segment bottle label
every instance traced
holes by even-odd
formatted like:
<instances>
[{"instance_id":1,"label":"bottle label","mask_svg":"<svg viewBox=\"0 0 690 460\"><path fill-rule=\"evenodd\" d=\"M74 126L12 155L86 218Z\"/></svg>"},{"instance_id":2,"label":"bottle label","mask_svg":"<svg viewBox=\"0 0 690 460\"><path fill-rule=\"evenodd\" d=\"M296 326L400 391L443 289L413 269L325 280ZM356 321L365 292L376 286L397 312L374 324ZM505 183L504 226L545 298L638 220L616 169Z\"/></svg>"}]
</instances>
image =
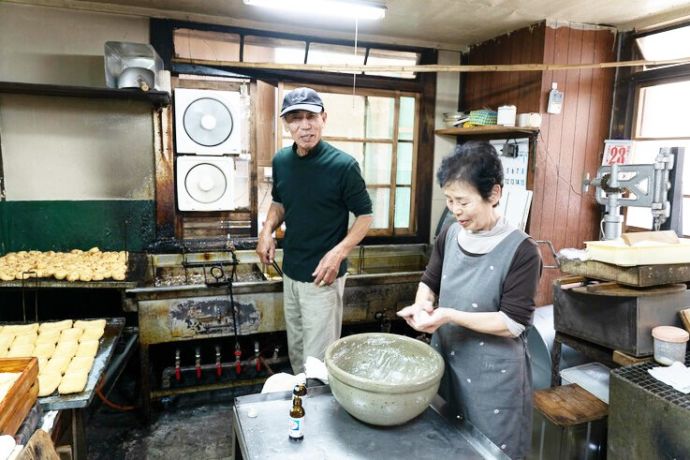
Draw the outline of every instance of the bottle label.
<instances>
[{"instance_id":1,"label":"bottle label","mask_svg":"<svg viewBox=\"0 0 690 460\"><path fill-rule=\"evenodd\" d=\"M303 438L303 418L295 418L289 417L289 436L292 438Z\"/></svg>"}]
</instances>

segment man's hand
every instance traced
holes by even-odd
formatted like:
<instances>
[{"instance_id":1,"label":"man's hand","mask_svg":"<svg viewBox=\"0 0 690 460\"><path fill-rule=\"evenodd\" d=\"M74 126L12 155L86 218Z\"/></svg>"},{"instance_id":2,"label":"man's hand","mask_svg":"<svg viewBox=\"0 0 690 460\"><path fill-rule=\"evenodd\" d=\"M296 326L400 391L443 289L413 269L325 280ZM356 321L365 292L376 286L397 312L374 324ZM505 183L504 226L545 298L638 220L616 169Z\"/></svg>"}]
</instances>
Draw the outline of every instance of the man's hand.
<instances>
[{"instance_id":1,"label":"man's hand","mask_svg":"<svg viewBox=\"0 0 690 460\"><path fill-rule=\"evenodd\" d=\"M266 232L260 232L257 244L256 251L262 263L267 264L272 264L274 260L275 254L275 242L271 234Z\"/></svg>"},{"instance_id":2,"label":"man's hand","mask_svg":"<svg viewBox=\"0 0 690 460\"><path fill-rule=\"evenodd\" d=\"M340 266L346 255L338 246L335 247L323 256L315 270L312 274L314 278L314 284L318 286L330 285L334 282L338 274Z\"/></svg>"}]
</instances>

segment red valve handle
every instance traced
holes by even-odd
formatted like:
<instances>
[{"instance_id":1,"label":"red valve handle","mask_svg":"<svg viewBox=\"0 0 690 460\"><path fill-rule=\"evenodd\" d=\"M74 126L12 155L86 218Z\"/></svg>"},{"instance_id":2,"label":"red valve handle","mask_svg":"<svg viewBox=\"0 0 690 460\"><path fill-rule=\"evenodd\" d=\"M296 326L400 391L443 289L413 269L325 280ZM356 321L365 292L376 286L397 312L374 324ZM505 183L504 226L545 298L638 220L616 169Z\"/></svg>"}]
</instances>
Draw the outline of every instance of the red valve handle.
<instances>
[{"instance_id":1,"label":"red valve handle","mask_svg":"<svg viewBox=\"0 0 690 460\"><path fill-rule=\"evenodd\" d=\"M257 372L261 370L261 363L259 357L257 357L256 360L256 370Z\"/></svg>"},{"instance_id":2,"label":"red valve handle","mask_svg":"<svg viewBox=\"0 0 690 460\"><path fill-rule=\"evenodd\" d=\"M175 369L175 377L177 381L180 381L181 379L181 372L179 367Z\"/></svg>"},{"instance_id":3,"label":"red valve handle","mask_svg":"<svg viewBox=\"0 0 690 460\"><path fill-rule=\"evenodd\" d=\"M216 372L219 377L222 375L222 367L220 362L217 362L216 365Z\"/></svg>"},{"instance_id":4,"label":"red valve handle","mask_svg":"<svg viewBox=\"0 0 690 460\"><path fill-rule=\"evenodd\" d=\"M242 353L241 350L235 350L234 353L235 359L236 357L235 364L236 373L239 374L241 373L241 363L240 358Z\"/></svg>"},{"instance_id":5,"label":"red valve handle","mask_svg":"<svg viewBox=\"0 0 690 460\"><path fill-rule=\"evenodd\" d=\"M201 368L202 367L198 366L196 368L196 373L197 379L201 379Z\"/></svg>"}]
</instances>

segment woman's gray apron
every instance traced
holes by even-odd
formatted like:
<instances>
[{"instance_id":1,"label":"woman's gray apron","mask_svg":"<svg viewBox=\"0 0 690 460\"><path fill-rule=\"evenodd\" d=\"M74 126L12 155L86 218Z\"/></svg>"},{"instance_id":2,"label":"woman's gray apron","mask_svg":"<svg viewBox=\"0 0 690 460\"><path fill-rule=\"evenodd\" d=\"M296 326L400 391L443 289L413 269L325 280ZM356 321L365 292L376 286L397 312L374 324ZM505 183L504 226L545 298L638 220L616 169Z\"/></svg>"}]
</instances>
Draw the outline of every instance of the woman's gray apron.
<instances>
[{"instance_id":1,"label":"woman's gray apron","mask_svg":"<svg viewBox=\"0 0 690 460\"><path fill-rule=\"evenodd\" d=\"M526 457L530 445L532 412L531 375L526 340L526 331L519 338L507 338L475 332L460 326L446 324L437 330L432 339L432 344L445 358L446 368L439 392L458 414L465 417L476 427L512 458ZM456 223L449 229L446 240L439 299L439 306L470 312L494 312L498 311L504 281L517 248L529 236L516 229L486 255L467 255L460 250L457 240L460 225Z\"/></svg>"}]
</instances>

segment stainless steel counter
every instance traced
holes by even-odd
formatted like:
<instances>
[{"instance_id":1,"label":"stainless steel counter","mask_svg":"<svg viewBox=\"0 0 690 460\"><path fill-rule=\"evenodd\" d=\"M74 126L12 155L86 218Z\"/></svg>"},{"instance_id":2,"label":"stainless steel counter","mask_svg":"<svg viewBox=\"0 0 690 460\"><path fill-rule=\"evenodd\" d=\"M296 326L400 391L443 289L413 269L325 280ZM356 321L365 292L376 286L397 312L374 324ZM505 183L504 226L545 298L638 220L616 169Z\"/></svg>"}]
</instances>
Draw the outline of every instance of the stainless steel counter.
<instances>
[{"instance_id":1,"label":"stainless steel counter","mask_svg":"<svg viewBox=\"0 0 690 460\"><path fill-rule=\"evenodd\" d=\"M350 416L337 402L332 395L328 386L309 388L309 393L304 400L305 414L304 438L300 441L290 440L288 436L288 417L291 401L291 392L283 392L251 395L236 398L233 410L233 444L236 458L252 459L293 458L302 460L313 459L386 459L431 458L492 459L508 459L501 450L469 423L443 416L443 401L439 398L422 414L408 423L395 427L380 427L366 424Z\"/></svg>"}]
</instances>

